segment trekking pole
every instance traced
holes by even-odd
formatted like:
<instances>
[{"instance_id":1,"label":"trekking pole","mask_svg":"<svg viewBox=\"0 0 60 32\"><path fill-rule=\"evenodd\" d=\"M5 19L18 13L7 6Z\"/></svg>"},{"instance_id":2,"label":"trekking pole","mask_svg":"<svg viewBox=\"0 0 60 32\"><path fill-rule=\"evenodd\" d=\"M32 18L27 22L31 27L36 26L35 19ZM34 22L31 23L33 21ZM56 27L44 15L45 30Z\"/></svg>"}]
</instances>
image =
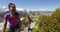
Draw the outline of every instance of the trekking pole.
<instances>
[{"instance_id":1,"label":"trekking pole","mask_svg":"<svg viewBox=\"0 0 60 32\"><path fill-rule=\"evenodd\" d=\"M30 24L28 24L28 32L30 31Z\"/></svg>"},{"instance_id":2,"label":"trekking pole","mask_svg":"<svg viewBox=\"0 0 60 32\"><path fill-rule=\"evenodd\" d=\"M21 24L20 18L19 20L19 32L20 32Z\"/></svg>"},{"instance_id":3,"label":"trekking pole","mask_svg":"<svg viewBox=\"0 0 60 32\"><path fill-rule=\"evenodd\" d=\"M18 32L20 32L20 24L19 22L19 27Z\"/></svg>"}]
</instances>

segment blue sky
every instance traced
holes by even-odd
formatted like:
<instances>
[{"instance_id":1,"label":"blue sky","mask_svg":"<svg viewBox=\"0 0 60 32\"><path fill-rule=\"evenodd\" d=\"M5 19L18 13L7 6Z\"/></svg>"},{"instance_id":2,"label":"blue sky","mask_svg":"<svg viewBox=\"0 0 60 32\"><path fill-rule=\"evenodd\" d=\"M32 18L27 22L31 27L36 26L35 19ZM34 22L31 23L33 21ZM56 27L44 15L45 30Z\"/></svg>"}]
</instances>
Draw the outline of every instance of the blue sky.
<instances>
[{"instance_id":1,"label":"blue sky","mask_svg":"<svg viewBox=\"0 0 60 32\"><path fill-rule=\"evenodd\" d=\"M56 8L60 7L60 0L0 0L0 7L2 7L7 6L10 2L15 3L16 7L18 8L22 8L31 10L38 9L38 10L41 9L54 10Z\"/></svg>"}]
</instances>

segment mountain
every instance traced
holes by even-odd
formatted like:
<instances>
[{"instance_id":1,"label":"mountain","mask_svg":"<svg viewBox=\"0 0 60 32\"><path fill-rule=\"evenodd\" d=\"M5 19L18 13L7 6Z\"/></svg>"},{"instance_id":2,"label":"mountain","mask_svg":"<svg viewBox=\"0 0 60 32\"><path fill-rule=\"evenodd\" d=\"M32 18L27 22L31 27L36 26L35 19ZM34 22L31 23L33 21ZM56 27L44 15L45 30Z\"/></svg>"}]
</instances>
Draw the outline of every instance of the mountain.
<instances>
[{"instance_id":1,"label":"mountain","mask_svg":"<svg viewBox=\"0 0 60 32\"><path fill-rule=\"evenodd\" d=\"M53 11L42 11L38 10L40 11L30 11L31 14L36 15L46 14L49 15L53 13Z\"/></svg>"},{"instance_id":2,"label":"mountain","mask_svg":"<svg viewBox=\"0 0 60 32\"><path fill-rule=\"evenodd\" d=\"M22 17L26 17L29 13L30 16L34 16L44 14L48 14L49 16L52 12L53 14L53 11L46 11L48 10L44 11L40 11L42 10L36 11L38 10L32 11L31 10L29 11L26 9L21 8L17 8L16 10L20 15ZM10 11L8 11L8 8L7 8L0 8L0 17L1 17L5 16L3 15Z\"/></svg>"}]
</instances>

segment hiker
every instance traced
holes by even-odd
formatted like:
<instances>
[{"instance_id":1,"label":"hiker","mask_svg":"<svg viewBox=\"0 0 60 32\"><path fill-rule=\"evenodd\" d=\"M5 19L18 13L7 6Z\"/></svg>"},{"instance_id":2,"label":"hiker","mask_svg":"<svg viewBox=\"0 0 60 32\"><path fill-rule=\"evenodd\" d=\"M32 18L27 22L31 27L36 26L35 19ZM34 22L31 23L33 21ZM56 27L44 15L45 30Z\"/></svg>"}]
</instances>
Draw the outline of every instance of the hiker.
<instances>
[{"instance_id":1,"label":"hiker","mask_svg":"<svg viewBox=\"0 0 60 32\"><path fill-rule=\"evenodd\" d=\"M20 30L21 20L20 22L20 17L19 13L16 12L16 7L14 3L9 3L8 7L9 9L9 13L6 13L4 16L4 23L2 32L5 32L7 24L7 21L9 21L9 24L10 32L16 32L16 30L19 30L19 31L20 32L19 28Z\"/></svg>"},{"instance_id":2,"label":"hiker","mask_svg":"<svg viewBox=\"0 0 60 32\"><path fill-rule=\"evenodd\" d=\"M28 27L28 32L29 32L30 29L31 19L29 16L29 14L26 18L26 22Z\"/></svg>"}]
</instances>

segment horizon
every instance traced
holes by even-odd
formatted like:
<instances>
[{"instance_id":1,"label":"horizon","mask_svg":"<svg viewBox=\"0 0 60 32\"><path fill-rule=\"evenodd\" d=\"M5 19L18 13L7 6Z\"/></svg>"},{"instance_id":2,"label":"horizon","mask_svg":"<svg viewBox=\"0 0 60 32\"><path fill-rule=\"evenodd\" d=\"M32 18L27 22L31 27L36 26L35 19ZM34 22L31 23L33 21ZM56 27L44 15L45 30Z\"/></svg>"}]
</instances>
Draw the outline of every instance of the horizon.
<instances>
[{"instance_id":1,"label":"horizon","mask_svg":"<svg viewBox=\"0 0 60 32\"><path fill-rule=\"evenodd\" d=\"M18 10L18 11L25 11L26 10L26 11L52 11L52 10L47 10L47 9L35 9L35 10L28 10L28 9L24 9L24 8L16 8L16 10ZM9 9L5 7L2 8L3 9L3 11L9 11ZM55 11L54 9L53 11ZM2 11L0 10L0 11ZM1 9L1 8L0 9Z\"/></svg>"}]
</instances>

